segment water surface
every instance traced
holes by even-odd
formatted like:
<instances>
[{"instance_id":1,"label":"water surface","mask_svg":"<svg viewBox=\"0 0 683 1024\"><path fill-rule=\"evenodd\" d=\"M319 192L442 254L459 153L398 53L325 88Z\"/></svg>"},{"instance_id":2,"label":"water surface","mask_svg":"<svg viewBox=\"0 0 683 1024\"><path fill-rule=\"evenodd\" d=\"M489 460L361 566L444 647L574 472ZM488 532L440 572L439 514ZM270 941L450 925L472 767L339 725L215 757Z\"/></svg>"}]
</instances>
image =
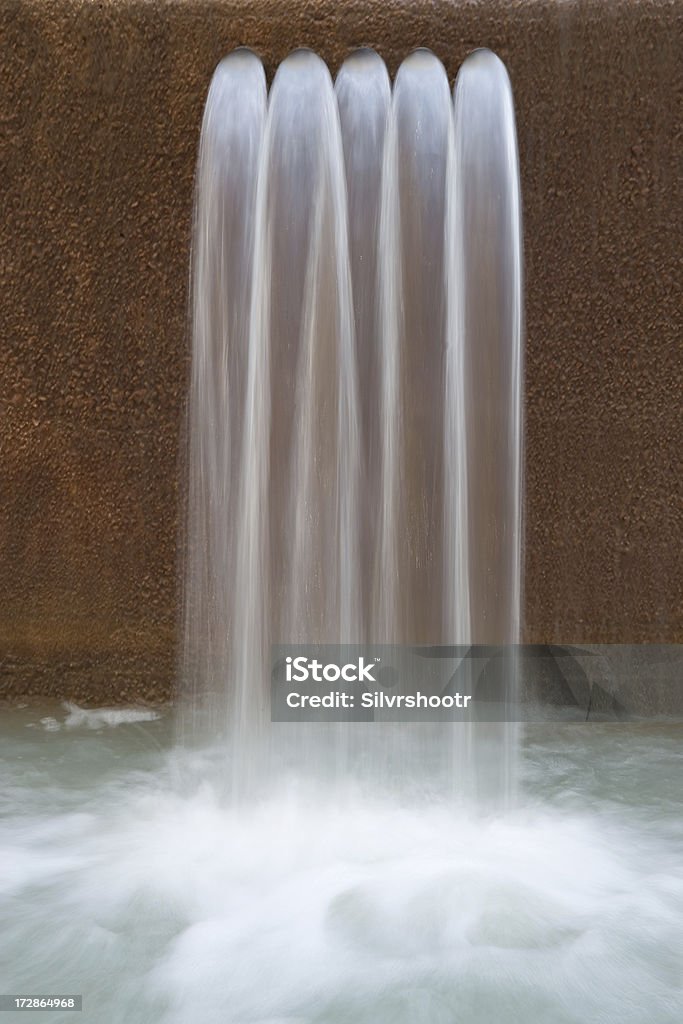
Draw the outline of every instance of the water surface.
<instances>
[{"instance_id":1,"label":"water surface","mask_svg":"<svg viewBox=\"0 0 683 1024\"><path fill-rule=\"evenodd\" d=\"M518 1021L527 1024L678 1024L682 1017L680 951L682 944L680 725L550 725L529 727L522 753L522 796L518 808L500 815L455 805L426 780L410 794L358 780L335 790L301 777L281 777L261 799L230 805L222 795L223 752L174 750L172 715L135 721L47 706L1 713L0 975L4 992L83 993L85 1010L78 1018L54 1011L49 1020L138 1024L248 1024L440 1024ZM29 1024L32 1014L6 1015Z\"/></svg>"}]
</instances>

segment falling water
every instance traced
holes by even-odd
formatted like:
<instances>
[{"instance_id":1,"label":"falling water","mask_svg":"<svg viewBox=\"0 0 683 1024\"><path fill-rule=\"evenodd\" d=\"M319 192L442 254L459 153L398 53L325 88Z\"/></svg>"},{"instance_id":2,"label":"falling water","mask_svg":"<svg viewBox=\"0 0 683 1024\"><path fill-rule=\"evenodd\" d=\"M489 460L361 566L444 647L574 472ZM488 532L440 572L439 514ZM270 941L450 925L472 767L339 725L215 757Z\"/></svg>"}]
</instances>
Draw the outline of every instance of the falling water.
<instances>
[{"instance_id":1,"label":"falling water","mask_svg":"<svg viewBox=\"0 0 683 1024\"><path fill-rule=\"evenodd\" d=\"M382 531L381 479L382 469L382 433L381 412L378 400L382 387L380 311L379 306L381 261L377 235L380 213L384 145L391 95L390 80L383 61L372 50L359 50L346 61L338 74L335 86L343 141L348 210L348 237L354 313L355 357L359 387L358 401L360 458L359 557L362 568L359 574L363 620L368 625L373 607L374 564ZM366 627L363 638L367 639L372 631Z\"/></svg>"},{"instance_id":2,"label":"falling water","mask_svg":"<svg viewBox=\"0 0 683 1024\"><path fill-rule=\"evenodd\" d=\"M454 538L451 556L445 559L450 571L445 604L447 622L462 622L468 642L483 645L506 645L510 650L504 699L509 708L515 696L517 671L514 650L520 639L522 420L522 283L521 208L514 110L510 81L503 63L488 50L477 50L462 65L454 90L455 134L448 223L451 257L448 276L449 330L447 353L447 385L446 450L451 479L446 491L447 536ZM480 750L475 767L477 788L511 793L514 783L519 725L511 720L496 728L477 726ZM461 590L468 586L468 612L459 611Z\"/></svg>"},{"instance_id":3,"label":"falling water","mask_svg":"<svg viewBox=\"0 0 683 1024\"><path fill-rule=\"evenodd\" d=\"M219 65L207 99L199 154L193 264L193 368L189 408L190 478L185 614L186 725L223 734L242 767L259 760L273 733L268 711L269 652L272 643L514 644L519 640L521 508L521 253L519 182L511 89L504 66L491 52L478 50L462 65L452 103L445 69L431 52L419 49L402 63L392 89L382 59L367 49L350 56L333 84L325 64L310 51L296 51L277 70L268 99L259 59L241 49ZM441 728L441 744L472 749L472 729ZM514 726L501 726L504 735L503 782L511 777L516 739ZM362 745L378 747L376 734L348 729ZM299 731L299 747L312 743L310 732Z\"/></svg>"},{"instance_id":4,"label":"falling water","mask_svg":"<svg viewBox=\"0 0 683 1024\"><path fill-rule=\"evenodd\" d=\"M521 550L521 403L522 269L520 200L514 112L511 89L504 64L491 52L481 49L470 56L459 73L454 92L455 120L455 161L451 180L452 200L451 243L454 255L448 284L453 314L448 342L456 354L451 371L465 413L460 421L447 420L451 451L463 444L452 436L457 431L465 439L463 477L467 495L467 523L461 534L467 556L470 593L470 642L477 644L506 644L518 642L520 627ZM458 602L458 593L452 586L446 612L453 618Z\"/></svg>"},{"instance_id":5,"label":"falling water","mask_svg":"<svg viewBox=\"0 0 683 1024\"><path fill-rule=\"evenodd\" d=\"M187 515L187 566L185 575L183 676L194 708L227 728L227 685L233 671L236 623L235 580L239 551L234 528L239 512L242 449L254 443L253 435L244 431L246 380L253 361L252 282L264 274L260 256L255 260L256 184L267 103L266 81L261 62L248 50L237 50L220 63L213 77L204 113L196 178L196 195L192 260L192 316L193 346L189 409L189 489ZM252 460L246 460L245 472L253 471Z\"/></svg>"},{"instance_id":6,"label":"falling water","mask_svg":"<svg viewBox=\"0 0 683 1024\"><path fill-rule=\"evenodd\" d=\"M446 313L445 220L448 153L452 134L452 113L447 76L441 63L429 51L419 50L404 61L396 77L384 159L384 175L379 240L382 275L380 332L382 353L383 488L380 501L383 520L380 559L377 632L381 638L406 643L439 643L445 639L441 623L442 607L443 423L444 401L443 371Z\"/></svg>"}]
</instances>

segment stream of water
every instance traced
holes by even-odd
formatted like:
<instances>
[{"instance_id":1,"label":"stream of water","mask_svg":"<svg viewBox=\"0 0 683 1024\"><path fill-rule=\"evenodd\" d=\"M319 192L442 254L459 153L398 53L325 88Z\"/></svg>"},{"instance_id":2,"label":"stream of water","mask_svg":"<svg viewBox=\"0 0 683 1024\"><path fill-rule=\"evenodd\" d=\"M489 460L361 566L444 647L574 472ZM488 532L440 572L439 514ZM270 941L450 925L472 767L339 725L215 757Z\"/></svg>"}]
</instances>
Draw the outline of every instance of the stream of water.
<instances>
[{"instance_id":1,"label":"stream of water","mask_svg":"<svg viewBox=\"0 0 683 1024\"><path fill-rule=\"evenodd\" d=\"M269 762L275 741L267 707L272 643L516 644L520 637L522 456L522 273L519 175L512 95L506 69L491 51L477 50L462 65L452 97L444 67L431 52L419 49L402 62L392 86L379 56L365 49L350 56L333 82L326 65L311 51L296 51L279 66L268 95L261 63L249 50L237 50L218 66L208 95L199 145L193 254L193 357L189 404L189 488L185 601L183 737L225 737L235 790L250 788ZM492 787L508 798L514 790L518 728L510 723L484 731L442 729L438 738L453 766L451 785ZM353 739L350 730L334 729L326 735L343 777ZM367 735L363 743L381 773L394 739ZM308 770L321 736L299 729L296 742Z\"/></svg>"}]
</instances>

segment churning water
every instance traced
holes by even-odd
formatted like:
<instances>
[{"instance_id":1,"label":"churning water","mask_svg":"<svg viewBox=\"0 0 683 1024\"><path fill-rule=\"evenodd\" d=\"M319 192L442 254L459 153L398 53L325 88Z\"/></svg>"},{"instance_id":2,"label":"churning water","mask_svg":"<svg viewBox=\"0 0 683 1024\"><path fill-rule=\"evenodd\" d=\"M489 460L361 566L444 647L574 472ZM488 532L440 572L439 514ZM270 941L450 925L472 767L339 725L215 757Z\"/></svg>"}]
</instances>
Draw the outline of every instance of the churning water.
<instances>
[{"instance_id":1,"label":"churning water","mask_svg":"<svg viewBox=\"0 0 683 1024\"><path fill-rule=\"evenodd\" d=\"M359 51L346 60L334 86L326 65L311 51L294 52L278 69L268 97L262 65L250 51L237 50L218 66L207 98L198 163L193 261L193 364L189 406L190 491L188 504L184 666L187 697L184 731L225 736L240 782L253 779L277 737L268 720L269 651L273 643L515 644L520 636L522 295L520 193L513 102L506 68L490 51L477 51L463 64L452 99L444 67L431 52L419 49L402 63L392 89L383 61L371 51ZM351 729L327 731L342 775L353 740L382 767L394 739ZM440 741L458 778L474 785L476 736L464 726L440 732ZM487 733L499 776L496 789L511 790L517 730L510 724ZM321 736L301 729L296 743L308 761Z\"/></svg>"},{"instance_id":2,"label":"churning water","mask_svg":"<svg viewBox=\"0 0 683 1024\"><path fill-rule=\"evenodd\" d=\"M0 975L4 992L82 992L83 1014L37 1013L34 1020L95 1024L470 1024L680 1024L683 1008L680 956L683 940L683 882L681 875L680 726L612 725L531 726L520 757L524 804L504 814L480 815L454 806L426 784L411 797L359 782L334 795L315 779L281 777L268 796L247 806L226 805L214 781L225 769L221 751L186 754L174 747L174 727L170 719L124 723L118 715L45 709L0 714L0 769L2 773L0 853ZM5 1015L30 1024L34 1014Z\"/></svg>"}]
</instances>

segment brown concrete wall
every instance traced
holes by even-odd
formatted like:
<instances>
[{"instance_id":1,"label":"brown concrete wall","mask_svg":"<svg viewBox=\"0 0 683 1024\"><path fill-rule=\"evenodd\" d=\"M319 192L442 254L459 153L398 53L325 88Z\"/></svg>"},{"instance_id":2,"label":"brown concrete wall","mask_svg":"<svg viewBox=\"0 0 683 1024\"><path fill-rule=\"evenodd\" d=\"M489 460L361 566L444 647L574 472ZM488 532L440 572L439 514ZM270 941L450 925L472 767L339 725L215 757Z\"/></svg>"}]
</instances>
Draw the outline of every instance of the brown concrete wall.
<instances>
[{"instance_id":1,"label":"brown concrete wall","mask_svg":"<svg viewBox=\"0 0 683 1024\"><path fill-rule=\"evenodd\" d=\"M516 98L524 196L527 300L526 467L526 638L539 643L682 641L681 408L683 0L408 2L389 0L118 2L111 0L2 0L0 7L0 281L0 694L39 693L105 700L164 697L170 693L175 654L177 517L180 491L178 450L187 358L186 305L193 172L204 96L216 62L239 43L262 54L269 76L292 47L315 47L333 69L359 44L376 47L392 70L418 44L433 48L453 78L467 51L486 44L508 63Z\"/></svg>"}]
</instances>

